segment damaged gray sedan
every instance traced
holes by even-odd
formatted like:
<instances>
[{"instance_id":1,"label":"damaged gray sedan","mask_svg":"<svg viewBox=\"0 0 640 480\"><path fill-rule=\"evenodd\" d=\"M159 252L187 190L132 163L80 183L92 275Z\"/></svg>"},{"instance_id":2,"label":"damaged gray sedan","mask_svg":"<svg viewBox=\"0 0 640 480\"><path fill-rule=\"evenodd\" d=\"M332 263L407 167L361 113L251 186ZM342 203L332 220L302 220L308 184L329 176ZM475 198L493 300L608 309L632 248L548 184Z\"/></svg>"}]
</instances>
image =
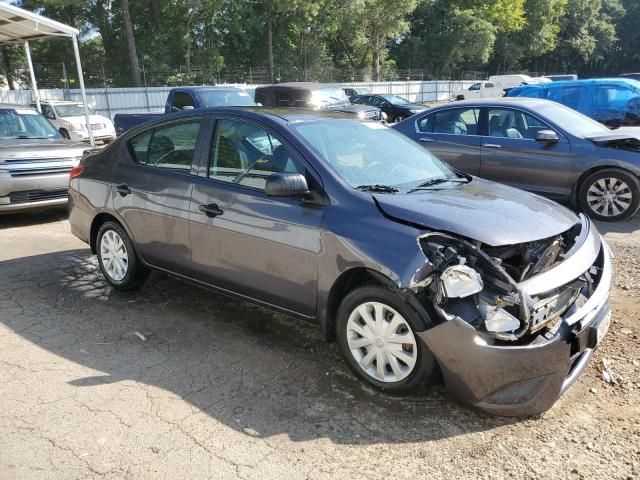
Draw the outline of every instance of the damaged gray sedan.
<instances>
[{"instance_id":1,"label":"damaged gray sedan","mask_svg":"<svg viewBox=\"0 0 640 480\"><path fill-rule=\"evenodd\" d=\"M338 114L264 109L249 111L214 109L171 115L127 133L104 150L87 156L70 176L70 222L73 234L90 244L106 280L118 290L140 287L151 269L160 270L197 285L319 323L328 341L336 340L349 367L360 378L377 389L404 395L442 377L452 398L486 412L503 415L531 415L546 411L581 374L607 331L610 320L609 296L612 279L611 252L589 219L539 196L457 172L403 135L377 123L356 121Z\"/></svg>"}]
</instances>

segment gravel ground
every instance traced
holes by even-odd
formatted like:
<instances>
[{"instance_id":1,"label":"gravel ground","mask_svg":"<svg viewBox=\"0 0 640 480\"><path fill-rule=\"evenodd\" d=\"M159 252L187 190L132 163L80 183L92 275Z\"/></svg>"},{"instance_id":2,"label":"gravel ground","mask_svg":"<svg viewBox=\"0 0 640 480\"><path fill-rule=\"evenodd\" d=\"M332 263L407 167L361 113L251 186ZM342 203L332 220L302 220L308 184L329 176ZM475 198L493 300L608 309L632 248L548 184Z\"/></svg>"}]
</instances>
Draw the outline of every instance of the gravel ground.
<instances>
[{"instance_id":1,"label":"gravel ground","mask_svg":"<svg viewBox=\"0 0 640 480\"><path fill-rule=\"evenodd\" d=\"M543 416L526 420L485 417L448 401L439 388L415 397L393 398L371 391L355 380L339 357L336 346L324 344L315 327L207 292L154 273L140 292L116 293L106 286L88 249L68 233L68 224L61 213L0 218L0 479L238 478L249 479L348 478L557 478L640 479L640 220L602 227L616 255L617 279L613 298L614 320L610 332L584 376ZM610 384L602 377L605 362L614 378Z\"/></svg>"}]
</instances>

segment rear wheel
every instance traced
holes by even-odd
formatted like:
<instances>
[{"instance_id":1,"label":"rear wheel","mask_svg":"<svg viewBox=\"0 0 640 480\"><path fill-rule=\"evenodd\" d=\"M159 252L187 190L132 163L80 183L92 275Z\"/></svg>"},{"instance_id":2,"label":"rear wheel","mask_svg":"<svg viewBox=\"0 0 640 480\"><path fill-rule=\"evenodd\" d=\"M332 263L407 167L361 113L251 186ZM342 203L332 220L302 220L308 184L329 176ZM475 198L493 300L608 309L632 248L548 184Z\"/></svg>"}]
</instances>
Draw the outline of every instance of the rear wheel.
<instances>
[{"instance_id":1,"label":"rear wheel","mask_svg":"<svg viewBox=\"0 0 640 480\"><path fill-rule=\"evenodd\" d=\"M626 219L635 214L640 206L640 181L632 173L619 169L612 168L598 171L589 176L581 185L579 189L579 203L584 212L594 219L606 221L617 221Z\"/></svg>"},{"instance_id":2,"label":"rear wheel","mask_svg":"<svg viewBox=\"0 0 640 480\"><path fill-rule=\"evenodd\" d=\"M391 290L382 286L370 285L355 289L345 297L338 311L336 324L338 344L347 363L356 375L374 387L392 393L409 393L430 382L437 373L437 365L433 356L416 334L417 328L421 323L417 313Z\"/></svg>"},{"instance_id":3,"label":"rear wheel","mask_svg":"<svg viewBox=\"0 0 640 480\"><path fill-rule=\"evenodd\" d=\"M133 245L126 232L117 222L109 221L101 225L97 237L97 251L100 268L107 282L117 289L122 290L130 290L138 287L148 278L149 272L140 262L134 250Z\"/></svg>"}]
</instances>

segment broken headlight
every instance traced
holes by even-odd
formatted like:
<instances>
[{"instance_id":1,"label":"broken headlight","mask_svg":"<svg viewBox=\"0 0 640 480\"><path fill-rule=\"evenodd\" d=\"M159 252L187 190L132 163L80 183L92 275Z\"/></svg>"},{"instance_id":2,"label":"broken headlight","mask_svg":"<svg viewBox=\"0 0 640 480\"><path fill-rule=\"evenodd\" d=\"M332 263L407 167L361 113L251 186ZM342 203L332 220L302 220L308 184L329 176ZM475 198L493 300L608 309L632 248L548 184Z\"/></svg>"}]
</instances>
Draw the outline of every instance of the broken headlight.
<instances>
[{"instance_id":1,"label":"broken headlight","mask_svg":"<svg viewBox=\"0 0 640 480\"><path fill-rule=\"evenodd\" d=\"M472 268L463 264L447 267L440 277L445 295L449 298L464 298L482 291L484 287L482 279L479 273Z\"/></svg>"},{"instance_id":2,"label":"broken headlight","mask_svg":"<svg viewBox=\"0 0 640 480\"><path fill-rule=\"evenodd\" d=\"M464 240L444 234L435 233L425 235L420 238L421 247L428 261L414 276L414 286L423 287L435 308L444 319L458 317L485 333L502 340L517 340L529 330L529 314L525 298L514 279L503 269L499 262L489 256L478 247Z\"/></svg>"}]
</instances>

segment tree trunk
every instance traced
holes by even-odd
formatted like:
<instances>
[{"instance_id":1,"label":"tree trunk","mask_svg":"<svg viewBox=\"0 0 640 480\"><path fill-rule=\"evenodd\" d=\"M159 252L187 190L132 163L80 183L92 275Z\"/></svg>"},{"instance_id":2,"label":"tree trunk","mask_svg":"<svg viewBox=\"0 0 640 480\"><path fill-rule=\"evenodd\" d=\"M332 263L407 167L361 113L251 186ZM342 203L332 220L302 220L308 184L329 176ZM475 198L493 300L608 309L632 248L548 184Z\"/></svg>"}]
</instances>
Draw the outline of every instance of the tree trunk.
<instances>
[{"instance_id":1,"label":"tree trunk","mask_svg":"<svg viewBox=\"0 0 640 480\"><path fill-rule=\"evenodd\" d=\"M0 50L2 70L4 71L6 81L7 85L10 90L16 90L13 77L13 73L10 61L9 56L8 48L5 46Z\"/></svg>"},{"instance_id":2,"label":"tree trunk","mask_svg":"<svg viewBox=\"0 0 640 480\"><path fill-rule=\"evenodd\" d=\"M161 11L160 0L152 0L151 2L151 6L154 23L154 24L157 29L161 28Z\"/></svg>"},{"instance_id":3,"label":"tree trunk","mask_svg":"<svg viewBox=\"0 0 640 480\"><path fill-rule=\"evenodd\" d=\"M268 12L267 25L267 37L268 59L268 63L269 83L275 83L274 67L273 56L273 23L272 16L273 12L271 7Z\"/></svg>"},{"instance_id":4,"label":"tree trunk","mask_svg":"<svg viewBox=\"0 0 640 480\"><path fill-rule=\"evenodd\" d=\"M127 43L129 60L131 68L131 78L133 86L137 87L141 86L141 76L136 47L135 39L131 19L128 0L122 0L122 5L123 21Z\"/></svg>"}]
</instances>

